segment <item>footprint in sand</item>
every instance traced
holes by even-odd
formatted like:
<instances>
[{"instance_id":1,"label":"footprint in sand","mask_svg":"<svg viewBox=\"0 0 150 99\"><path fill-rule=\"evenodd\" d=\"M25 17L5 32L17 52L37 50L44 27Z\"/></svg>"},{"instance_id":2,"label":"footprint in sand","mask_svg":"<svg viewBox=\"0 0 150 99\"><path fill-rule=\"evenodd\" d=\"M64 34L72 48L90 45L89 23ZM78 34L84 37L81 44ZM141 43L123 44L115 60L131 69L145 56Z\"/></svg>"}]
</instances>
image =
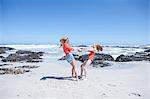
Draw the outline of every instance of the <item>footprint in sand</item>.
<instances>
[{"instance_id":1,"label":"footprint in sand","mask_svg":"<svg viewBox=\"0 0 150 99\"><path fill-rule=\"evenodd\" d=\"M116 85L112 84L107 84L107 85L112 87L116 87Z\"/></svg>"},{"instance_id":2,"label":"footprint in sand","mask_svg":"<svg viewBox=\"0 0 150 99\"><path fill-rule=\"evenodd\" d=\"M106 93L102 93L101 96L102 97L108 97Z\"/></svg>"},{"instance_id":3,"label":"footprint in sand","mask_svg":"<svg viewBox=\"0 0 150 99\"><path fill-rule=\"evenodd\" d=\"M138 93L130 93L129 96L134 96L141 97L142 95Z\"/></svg>"}]
</instances>

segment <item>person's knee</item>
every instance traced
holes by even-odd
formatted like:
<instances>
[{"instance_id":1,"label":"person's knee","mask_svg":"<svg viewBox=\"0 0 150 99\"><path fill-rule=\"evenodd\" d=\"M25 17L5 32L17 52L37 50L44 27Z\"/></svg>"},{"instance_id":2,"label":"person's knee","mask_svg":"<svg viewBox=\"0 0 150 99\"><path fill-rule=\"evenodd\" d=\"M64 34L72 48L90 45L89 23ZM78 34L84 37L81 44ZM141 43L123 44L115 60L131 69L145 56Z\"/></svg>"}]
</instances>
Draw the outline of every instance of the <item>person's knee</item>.
<instances>
[{"instance_id":1,"label":"person's knee","mask_svg":"<svg viewBox=\"0 0 150 99\"><path fill-rule=\"evenodd\" d=\"M80 67L83 68L84 67L83 63Z\"/></svg>"},{"instance_id":2,"label":"person's knee","mask_svg":"<svg viewBox=\"0 0 150 99\"><path fill-rule=\"evenodd\" d=\"M73 66L72 69L75 69Z\"/></svg>"}]
</instances>

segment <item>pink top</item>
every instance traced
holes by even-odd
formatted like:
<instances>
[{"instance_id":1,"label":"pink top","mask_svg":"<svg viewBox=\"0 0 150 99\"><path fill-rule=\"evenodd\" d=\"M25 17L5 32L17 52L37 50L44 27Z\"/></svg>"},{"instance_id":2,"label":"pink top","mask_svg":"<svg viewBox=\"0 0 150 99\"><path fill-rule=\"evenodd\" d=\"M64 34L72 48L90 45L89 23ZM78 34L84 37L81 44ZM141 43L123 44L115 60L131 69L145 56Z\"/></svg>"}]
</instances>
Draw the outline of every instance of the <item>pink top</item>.
<instances>
[{"instance_id":1,"label":"pink top","mask_svg":"<svg viewBox=\"0 0 150 99\"><path fill-rule=\"evenodd\" d=\"M64 52L66 55L70 53L70 52L74 50L73 48L68 45L70 44L64 43L63 48Z\"/></svg>"},{"instance_id":2,"label":"pink top","mask_svg":"<svg viewBox=\"0 0 150 99\"><path fill-rule=\"evenodd\" d=\"M88 50L90 51L87 52L91 52L89 54L89 59L92 60L93 60L95 55L95 51Z\"/></svg>"}]
</instances>

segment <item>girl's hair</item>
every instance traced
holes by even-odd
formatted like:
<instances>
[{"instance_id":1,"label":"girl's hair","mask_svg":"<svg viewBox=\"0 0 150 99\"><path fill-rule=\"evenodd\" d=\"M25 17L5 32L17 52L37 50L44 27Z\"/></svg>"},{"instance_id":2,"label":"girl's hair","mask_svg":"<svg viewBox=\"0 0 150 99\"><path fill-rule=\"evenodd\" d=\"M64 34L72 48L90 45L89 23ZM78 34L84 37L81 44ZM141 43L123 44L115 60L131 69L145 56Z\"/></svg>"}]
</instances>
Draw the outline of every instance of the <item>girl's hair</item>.
<instances>
[{"instance_id":1,"label":"girl's hair","mask_svg":"<svg viewBox=\"0 0 150 99\"><path fill-rule=\"evenodd\" d=\"M98 51L103 51L103 48L100 44L96 44L95 46L97 51L100 52Z\"/></svg>"},{"instance_id":2,"label":"girl's hair","mask_svg":"<svg viewBox=\"0 0 150 99\"><path fill-rule=\"evenodd\" d=\"M62 37L60 40L60 42L67 43L69 43L69 41L68 37ZM60 47L62 47L62 44L60 44Z\"/></svg>"}]
</instances>

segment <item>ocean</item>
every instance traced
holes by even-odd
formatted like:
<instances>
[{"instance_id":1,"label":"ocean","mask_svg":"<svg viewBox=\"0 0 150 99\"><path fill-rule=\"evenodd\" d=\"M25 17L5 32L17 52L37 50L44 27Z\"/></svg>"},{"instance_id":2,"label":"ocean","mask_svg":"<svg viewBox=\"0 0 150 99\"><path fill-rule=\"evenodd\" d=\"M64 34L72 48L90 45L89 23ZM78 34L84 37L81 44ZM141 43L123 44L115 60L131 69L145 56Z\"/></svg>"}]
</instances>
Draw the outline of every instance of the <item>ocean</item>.
<instances>
[{"instance_id":1,"label":"ocean","mask_svg":"<svg viewBox=\"0 0 150 99\"><path fill-rule=\"evenodd\" d=\"M9 54L15 52L13 51L22 50L38 51L40 51L45 52L45 53L44 57L47 58L53 59L57 59L63 56L64 54L62 48L58 47L60 46L55 44L50 44L40 45L36 44L38 45L0 45L2 47L11 47L16 49L17 50L9 51ZM104 50L101 53L109 54L113 56L114 58L114 59L120 55L122 54L127 55L131 55L135 53L136 52L141 52L145 50L144 46L140 47L141 46L130 46L116 45L118 46L112 45L107 46L109 45L103 47ZM85 52L80 53L78 52L72 52L74 53L78 53L80 55L87 53ZM83 47L86 49L90 49L90 45L86 46L88 47ZM80 48L76 46L75 48Z\"/></svg>"}]
</instances>

